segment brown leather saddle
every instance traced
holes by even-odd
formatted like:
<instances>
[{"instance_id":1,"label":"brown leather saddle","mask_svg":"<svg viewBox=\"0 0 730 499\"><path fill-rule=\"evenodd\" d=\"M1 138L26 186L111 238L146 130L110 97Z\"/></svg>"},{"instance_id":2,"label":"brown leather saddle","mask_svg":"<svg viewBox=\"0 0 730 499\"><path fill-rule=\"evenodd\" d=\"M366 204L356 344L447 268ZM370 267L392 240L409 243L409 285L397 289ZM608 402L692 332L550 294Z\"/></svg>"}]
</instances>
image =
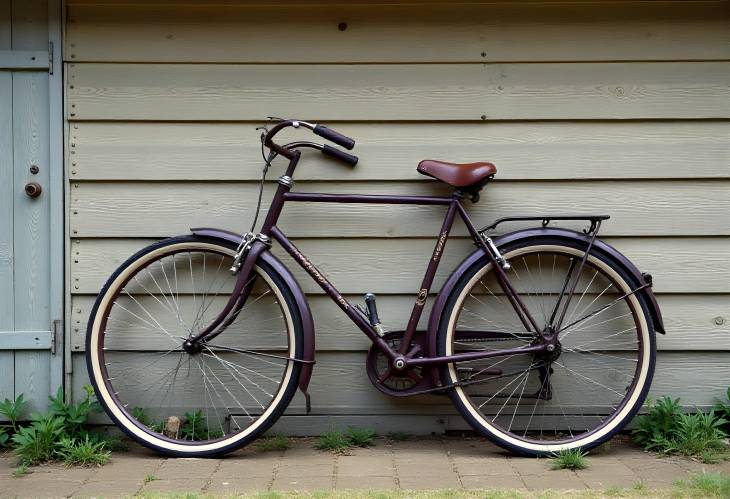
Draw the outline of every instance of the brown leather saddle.
<instances>
[{"instance_id":1,"label":"brown leather saddle","mask_svg":"<svg viewBox=\"0 0 730 499\"><path fill-rule=\"evenodd\" d=\"M478 199L478 191L495 175L497 170L494 164L487 162L480 162L461 164L430 160L423 160L418 164L417 171L422 174L434 178L460 190L470 193L472 197Z\"/></svg>"}]
</instances>

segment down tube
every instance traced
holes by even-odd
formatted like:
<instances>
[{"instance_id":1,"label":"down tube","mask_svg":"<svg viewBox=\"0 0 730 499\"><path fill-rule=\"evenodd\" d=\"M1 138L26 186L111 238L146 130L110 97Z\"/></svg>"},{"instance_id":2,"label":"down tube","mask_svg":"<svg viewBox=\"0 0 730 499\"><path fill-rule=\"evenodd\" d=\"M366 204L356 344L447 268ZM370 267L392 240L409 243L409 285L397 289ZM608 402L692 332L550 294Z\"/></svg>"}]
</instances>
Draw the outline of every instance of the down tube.
<instances>
[{"instance_id":1,"label":"down tube","mask_svg":"<svg viewBox=\"0 0 730 499\"><path fill-rule=\"evenodd\" d=\"M321 273L275 225L270 232L273 239L277 241L313 279L343 311L359 329L390 358L395 358L396 354L374 330L361 314L354 309L350 304L339 292Z\"/></svg>"}]
</instances>

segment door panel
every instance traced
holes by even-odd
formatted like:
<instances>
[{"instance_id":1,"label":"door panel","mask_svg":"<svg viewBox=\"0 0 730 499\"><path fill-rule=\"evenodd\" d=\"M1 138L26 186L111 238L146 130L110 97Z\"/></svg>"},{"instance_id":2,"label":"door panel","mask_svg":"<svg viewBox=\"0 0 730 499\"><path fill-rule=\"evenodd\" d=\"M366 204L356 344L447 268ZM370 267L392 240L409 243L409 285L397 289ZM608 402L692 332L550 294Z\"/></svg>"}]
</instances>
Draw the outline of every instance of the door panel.
<instances>
[{"instance_id":1,"label":"door panel","mask_svg":"<svg viewBox=\"0 0 730 499\"><path fill-rule=\"evenodd\" d=\"M48 0L0 0L0 400L15 397L22 393L29 402L28 412L46 409L48 395L54 391L62 376L62 351L54 352L54 321L60 317L63 290L51 285L51 278L61 256L52 254L51 221L55 219L50 206L58 200L55 187L50 182L52 168L58 168L60 163L52 161L50 149L50 97L48 4ZM36 198L26 195L25 186L31 182L39 184L42 190Z\"/></svg>"}]
</instances>

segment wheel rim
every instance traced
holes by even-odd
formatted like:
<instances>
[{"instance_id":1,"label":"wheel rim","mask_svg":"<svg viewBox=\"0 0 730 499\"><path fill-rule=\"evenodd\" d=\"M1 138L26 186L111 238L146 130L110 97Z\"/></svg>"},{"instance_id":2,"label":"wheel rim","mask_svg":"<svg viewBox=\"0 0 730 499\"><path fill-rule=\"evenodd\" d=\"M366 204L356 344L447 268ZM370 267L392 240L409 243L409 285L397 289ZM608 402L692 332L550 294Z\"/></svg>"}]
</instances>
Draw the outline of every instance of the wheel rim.
<instances>
[{"instance_id":1,"label":"wheel rim","mask_svg":"<svg viewBox=\"0 0 730 499\"><path fill-rule=\"evenodd\" d=\"M90 342L91 364L99 396L117 422L142 441L171 451L194 452L214 451L239 442L264 424L281 400L292 375L293 363L288 359L296 356L292 318L281 291L271 277L259 267L255 267L255 283L246 304L235 314L226 330L194 355L182 349L183 342L203 329L223 308L235 281L229 270L235 252L229 248L206 243L178 243L149 252L133 262L118 275L102 297L92 326Z\"/></svg>"},{"instance_id":2,"label":"wheel rim","mask_svg":"<svg viewBox=\"0 0 730 499\"><path fill-rule=\"evenodd\" d=\"M472 417L489 433L516 447L538 452L554 452L562 449L586 446L599 441L618 427L639 403L647 380L650 357L648 328L640 303L634 294L609 305L631 289L629 285L603 261L590 255L586 263L558 335L557 357L519 355L448 365L451 381L466 381L474 384L454 389L455 393ZM490 263L469 280L458 297L447 326L446 354L477 349L512 348L534 344L535 334L528 334L503 294L498 293ZM544 245L518 249L505 254L512 266L508 274L540 328L549 325L557 295L564 284L571 257L575 262L574 273L583 255L581 251L570 247ZM486 372L486 368L502 370Z\"/></svg>"}]
</instances>

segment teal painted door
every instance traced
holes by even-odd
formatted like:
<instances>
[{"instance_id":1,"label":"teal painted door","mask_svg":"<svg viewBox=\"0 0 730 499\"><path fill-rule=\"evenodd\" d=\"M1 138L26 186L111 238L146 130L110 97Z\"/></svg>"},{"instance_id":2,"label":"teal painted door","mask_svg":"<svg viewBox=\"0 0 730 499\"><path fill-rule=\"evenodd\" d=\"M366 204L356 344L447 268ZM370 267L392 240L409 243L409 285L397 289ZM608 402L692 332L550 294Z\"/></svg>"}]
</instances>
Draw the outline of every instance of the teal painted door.
<instances>
[{"instance_id":1,"label":"teal painted door","mask_svg":"<svg viewBox=\"0 0 730 499\"><path fill-rule=\"evenodd\" d=\"M51 73L53 52L50 45L48 0L0 0L0 399L11 398L23 393L30 402L29 411L45 409L48 396L62 381L62 350L59 344L62 295L58 249L53 237L62 237L54 227L58 206L59 176L54 169L59 167L56 161L52 161L51 132L60 133L61 128L53 126L50 88L55 80Z\"/></svg>"}]
</instances>

